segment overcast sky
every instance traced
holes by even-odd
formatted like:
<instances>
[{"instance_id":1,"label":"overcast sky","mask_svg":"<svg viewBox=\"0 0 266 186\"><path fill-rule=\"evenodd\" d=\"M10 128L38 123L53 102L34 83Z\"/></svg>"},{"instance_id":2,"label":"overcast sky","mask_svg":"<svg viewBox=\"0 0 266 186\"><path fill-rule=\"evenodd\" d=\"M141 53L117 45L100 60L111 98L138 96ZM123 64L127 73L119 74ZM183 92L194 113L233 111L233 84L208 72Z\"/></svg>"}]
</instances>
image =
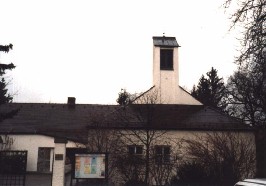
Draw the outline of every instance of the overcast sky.
<instances>
[{"instance_id":1,"label":"overcast sky","mask_svg":"<svg viewBox=\"0 0 266 186\"><path fill-rule=\"evenodd\" d=\"M83 0L22 0L0 0L0 44L5 45L11 43L15 46L9 54L0 53L0 62L4 63L13 62L17 67L8 76L10 81L10 93L14 95L14 102L66 103L68 97L76 97L76 103L97 104L116 104L116 99L119 91L124 88L132 93L145 91L152 86L152 36L175 36L180 46L179 50L180 72L180 85L189 90L198 82L199 78L213 67L218 70L218 75L227 79L236 67L233 63L236 49L236 34L228 31L230 26L229 13L222 8L223 0L195 0L191 1L179 0L136 0L132 1L118 0L99 0L95 1Z\"/></svg>"}]
</instances>

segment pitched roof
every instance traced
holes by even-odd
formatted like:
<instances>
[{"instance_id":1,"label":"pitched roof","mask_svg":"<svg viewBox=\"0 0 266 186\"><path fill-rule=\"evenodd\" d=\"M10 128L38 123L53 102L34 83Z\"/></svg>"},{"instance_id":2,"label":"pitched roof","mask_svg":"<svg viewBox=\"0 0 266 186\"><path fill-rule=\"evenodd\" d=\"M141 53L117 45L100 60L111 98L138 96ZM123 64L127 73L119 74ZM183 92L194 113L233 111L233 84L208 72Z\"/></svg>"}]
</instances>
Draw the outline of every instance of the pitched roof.
<instances>
[{"instance_id":1,"label":"pitched roof","mask_svg":"<svg viewBox=\"0 0 266 186\"><path fill-rule=\"evenodd\" d=\"M0 113L7 112L15 109L19 109L19 112L12 118L4 120L0 124L0 133L4 134L42 134L57 137L65 137L70 140L85 142L87 141L87 130L91 128L105 128L142 129L146 127L162 130L250 130L250 128L234 118L222 114L211 108L200 105L155 105L149 104L133 105L125 107L117 105L76 104L74 108L70 108L67 104L54 104L32 103L11 103L11 104L0 105Z\"/></svg>"},{"instance_id":2,"label":"pitched roof","mask_svg":"<svg viewBox=\"0 0 266 186\"><path fill-rule=\"evenodd\" d=\"M86 126L93 122L96 113L99 115L103 115L112 111L117 106L113 105L96 105L76 104L74 108L68 107L68 104L55 104L33 103L10 103L12 104L0 105L0 113L7 112L11 110L18 109L20 110L13 118L7 119L0 123L0 133L25 134L41 134L59 137L66 137L72 140L84 142L87 141L87 131Z\"/></svg>"},{"instance_id":3,"label":"pitched roof","mask_svg":"<svg viewBox=\"0 0 266 186\"><path fill-rule=\"evenodd\" d=\"M154 36L153 38L153 42L154 46L167 47L180 47L178 43L177 42L175 37L171 37L159 36Z\"/></svg>"},{"instance_id":4,"label":"pitched roof","mask_svg":"<svg viewBox=\"0 0 266 186\"><path fill-rule=\"evenodd\" d=\"M135 104L115 112L120 115L116 118L117 122L119 117L120 124L116 123L115 127L134 128L140 128L146 127L154 129L163 130L214 130L218 131L229 130L251 130L251 128L243 123L239 120L235 118L231 117L212 108L201 105L187 105L165 104ZM123 118L124 114L126 116L124 121ZM108 120L111 121L111 119Z\"/></svg>"}]
</instances>

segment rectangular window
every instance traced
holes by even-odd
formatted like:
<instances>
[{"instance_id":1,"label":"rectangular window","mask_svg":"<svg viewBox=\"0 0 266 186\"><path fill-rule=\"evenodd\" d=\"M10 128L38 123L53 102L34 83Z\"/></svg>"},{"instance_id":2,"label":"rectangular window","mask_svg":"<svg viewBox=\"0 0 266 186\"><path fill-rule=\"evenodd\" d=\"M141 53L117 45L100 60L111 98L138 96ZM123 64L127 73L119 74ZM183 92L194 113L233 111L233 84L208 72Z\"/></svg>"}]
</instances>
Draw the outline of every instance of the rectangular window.
<instances>
[{"instance_id":1,"label":"rectangular window","mask_svg":"<svg viewBox=\"0 0 266 186\"><path fill-rule=\"evenodd\" d=\"M173 70L173 49L160 49L160 69L163 70Z\"/></svg>"},{"instance_id":2,"label":"rectangular window","mask_svg":"<svg viewBox=\"0 0 266 186\"><path fill-rule=\"evenodd\" d=\"M163 163L170 163L170 146L162 145L158 146L155 146L155 159L156 163L160 164Z\"/></svg>"},{"instance_id":3,"label":"rectangular window","mask_svg":"<svg viewBox=\"0 0 266 186\"><path fill-rule=\"evenodd\" d=\"M128 151L129 155L142 155L143 153L143 146L137 145L129 145L128 147Z\"/></svg>"}]
</instances>

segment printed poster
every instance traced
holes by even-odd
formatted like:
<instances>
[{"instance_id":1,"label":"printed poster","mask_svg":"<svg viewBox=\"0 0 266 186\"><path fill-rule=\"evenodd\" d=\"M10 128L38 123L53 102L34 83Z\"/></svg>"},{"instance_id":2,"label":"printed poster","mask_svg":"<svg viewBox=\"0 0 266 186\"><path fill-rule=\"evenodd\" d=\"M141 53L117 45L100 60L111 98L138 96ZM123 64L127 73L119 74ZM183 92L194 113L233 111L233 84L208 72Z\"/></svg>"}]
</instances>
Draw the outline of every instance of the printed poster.
<instances>
[{"instance_id":1,"label":"printed poster","mask_svg":"<svg viewBox=\"0 0 266 186\"><path fill-rule=\"evenodd\" d=\"M105 171L106 165L105 161L106 155L104 154L75 154L75 178L105 178Z\"/></svg>"}]
</instances>

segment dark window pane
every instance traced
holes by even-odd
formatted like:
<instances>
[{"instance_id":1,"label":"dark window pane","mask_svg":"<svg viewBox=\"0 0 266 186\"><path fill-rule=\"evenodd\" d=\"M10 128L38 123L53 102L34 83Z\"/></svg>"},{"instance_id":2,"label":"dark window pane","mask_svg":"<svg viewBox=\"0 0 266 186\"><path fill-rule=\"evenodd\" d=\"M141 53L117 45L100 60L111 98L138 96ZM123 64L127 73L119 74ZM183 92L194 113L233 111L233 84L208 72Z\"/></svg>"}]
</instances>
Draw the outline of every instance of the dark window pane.
<instances>
[{"instance_id":1,"label":"dark window pane","mask_svg":"<svg viewBox=\"0 0 266 186\"><path fill-rule=\"evenodd\" d=\"M169 155L170 153L170 147L166 146L168 147L164 147L164 153L165 155Z\"/></svg>"},{"instance_id":2,"label":"dark window pane","mask_svg":"<svg viewBox=\"0 0 266 186\"><path fill-rule=\"evenodd\" d=\"M155 159L156 163L160 164L161 163L169 163L170 161L170 146L155 146Z\"/></svg>"},{"instance_id":3,"label":"dark window pane","mask_svg":"<svg viewBox=\"0 0 266 186\"><path fill-rule=\"evenodd\" d=\"M162 154L162 147L160 146L156 146L155 149L156 154L159 155L157 154Z\"/></svg>"},{"instance_id":4,"label":"dark window pane","mask_svg":"<svg viewBox=\"0 0 266 186\"><path fill-rule=\"evenodd\" d=\"M162 155L156 155L156 163L162 163Z\"/></svg>"},{"instance_id":5,"label":"dark window pane","mask_svg":"<svg viewBox=\"0 0 266 186\"><path fill-rule=\"evenodd\" d=\"M135 154L135 150L134 146L128 146L128 153L132 155L133 154Z\"/></svg>"},{"instance_id":6,"label":"dark window pane","mask_svg":"<svg viewBox=\"0 0 266 186\"><path fill-rule=\"evenodd\" d=\"M49 172L50 170L50 156L51 148L45 148L39 147L38 154L37 170L39 172Z\"/></svg>"},{"instance_id":7,"label":"dark window pane","mask_svg":"<svg viewBox=\"0 0 266 186\"><path fill-rule=\"evenodd\" d=\"M162 163L162 160L163 150L162 146L155 146L155 160L157 164L158 162L158 164Z\"/></svg>"},{"instance_id":8,"label":"dark window pane","mask_svg":"<svg viewBox=\"0 0 266 186\"><path fill-rule=\"evenodd\" d=\"M164 162L166 163L170 162L170 155L164 155Z\"/></svg>"},{"instance_id":9,"label":"dark window pane","mask_svg":"<svg viewBox=\"0 0 266 186\"><path fill-rule=\"evenodd\" d=\"M164 161L165 163L169 163L170 161L170 147L169 146L165 146L164 149Z\"/></svg>"},{"instance_id":10,"label":"dark window pane","mask_svg":"<svg viewBox=\"0 0 266 186\"><path fill-rule=\"evenodd\" d=\"M143 152L143 147L141 146L137 146L136 149L136 154L142 154Z\"/></svg>"},{"instance_id":11,"label":"dark window pane","mask_svg":"<svg viewBox=\"0 0 266 186\"><path fill-rule=\"evenodd\" d=\"M171 49L161 49L160 52L160 69L163 70L173 70L173 50Z\"/></svg>"}]
</instances>

